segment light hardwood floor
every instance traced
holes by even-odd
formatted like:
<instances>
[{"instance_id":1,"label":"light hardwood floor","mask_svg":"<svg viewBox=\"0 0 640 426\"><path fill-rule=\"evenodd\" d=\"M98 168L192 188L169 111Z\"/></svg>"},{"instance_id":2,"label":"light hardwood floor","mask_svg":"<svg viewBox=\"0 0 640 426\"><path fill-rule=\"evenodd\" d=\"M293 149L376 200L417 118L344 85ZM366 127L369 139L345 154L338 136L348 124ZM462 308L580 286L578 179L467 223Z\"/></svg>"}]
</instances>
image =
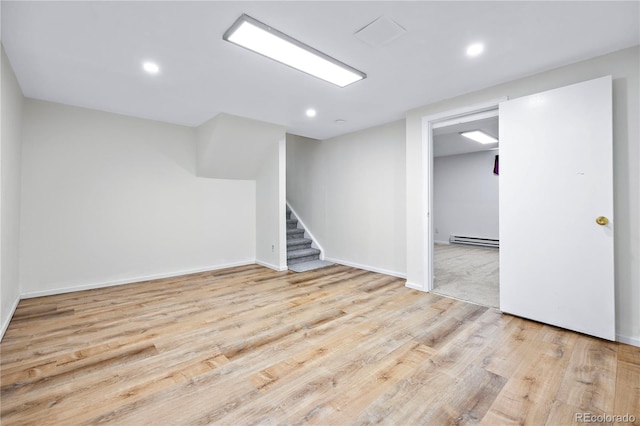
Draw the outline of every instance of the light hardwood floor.
<instances>
[{"instance_id":1,"label":"light hardwood floor","mask_svg":"<svg viewBox=\"0 0 640 426\"><path fill-rule=\"evenodd\" d=\"M278 272L254 265L206 273L21 301L1 345L1 425L28 424L61 425L111 423L120 425L163 424L313 424L340 425L381 423L391 425L438 424L572 424L576 413L634 415L640 423L640 348L613 343L499 313L492 309L408 289L401 279L338 265L304 273Z\"/></svg>"}]
</instances>

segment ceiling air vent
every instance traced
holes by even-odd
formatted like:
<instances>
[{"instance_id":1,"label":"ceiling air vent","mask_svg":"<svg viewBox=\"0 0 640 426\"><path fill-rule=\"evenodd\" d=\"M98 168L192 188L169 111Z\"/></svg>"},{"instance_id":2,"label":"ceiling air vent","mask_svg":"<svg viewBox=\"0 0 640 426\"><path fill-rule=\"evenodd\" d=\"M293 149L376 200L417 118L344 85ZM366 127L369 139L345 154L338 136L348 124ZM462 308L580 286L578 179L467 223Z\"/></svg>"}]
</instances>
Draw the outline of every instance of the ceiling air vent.
<instances>
[{"instance_id":1,"label":"ceiling air vent","mask_svg":"<svg viewBox=\"0 0 640 426\"><path fill-rule=\"evenodd\" d=\"M355 33L356 37L362 41L374 47L379 47L389 43L406 33L406 29L405 29L387 16L382 16Z\"/></svg>"}]
</instances>

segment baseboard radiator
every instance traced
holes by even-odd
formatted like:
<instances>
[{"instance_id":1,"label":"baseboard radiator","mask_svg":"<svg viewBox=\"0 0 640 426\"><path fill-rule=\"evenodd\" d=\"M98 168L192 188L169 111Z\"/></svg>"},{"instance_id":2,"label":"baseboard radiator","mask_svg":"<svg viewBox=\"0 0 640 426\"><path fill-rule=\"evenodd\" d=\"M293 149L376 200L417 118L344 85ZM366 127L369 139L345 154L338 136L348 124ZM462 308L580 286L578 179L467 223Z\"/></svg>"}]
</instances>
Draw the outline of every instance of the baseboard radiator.
<instances>
[{"instance_id":1,"label":"baseboard radiator","mask_svg":"<svg viewBox=\"0 0 640 426\"><path fill-rule=\"evenodd\" d=\"M499 248L499 239L492 239L476 237L460 236L454 235L450 235L449 242L452 244L462 244L478 246Z\"/></svg>"}]
</instances>

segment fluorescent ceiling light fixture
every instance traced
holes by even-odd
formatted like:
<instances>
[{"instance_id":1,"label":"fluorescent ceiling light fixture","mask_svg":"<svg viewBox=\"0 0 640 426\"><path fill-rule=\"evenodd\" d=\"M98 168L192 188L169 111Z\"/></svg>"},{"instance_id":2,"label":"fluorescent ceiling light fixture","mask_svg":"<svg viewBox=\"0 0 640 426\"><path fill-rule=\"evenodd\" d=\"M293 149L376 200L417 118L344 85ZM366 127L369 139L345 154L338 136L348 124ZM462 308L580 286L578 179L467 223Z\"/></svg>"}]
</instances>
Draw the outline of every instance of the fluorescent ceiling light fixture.
<instances>
[{"instance_id":1,"label":"fluorescent ceiling light fixture","mask_svg":"<svg viewBox=\"0 0 640 426\"><path fill-rule=\"evenodd\" d=\"M159 66L155 63L148 61L143 63L143 68L147 73L151 74L155 74L159 72Z\"/></svg>"},{"instance_id":2,"label":"fluorescent ceiling light fixture","mask_svg":"<svg viewBox=\"0 0 640 426\"><path fill-rule=\"evenodd\" d=\"M325 54L266 25L246 15L242 15L223 35L223 39L265 56L306 73L337 85L343 87L365 78L365 74Z\"/></svg>"},{"instance_id":3,"label":"fluorescent ceiling light fixture","mask_svg":"<svg viewBox=\"0 0 640 426\"><path fill-rule=\"evenodd\" d=\"M473 130L475 131L461 132L460 135L473 140L482 144L486 144L497 143L498 139L480 130Z\"/></svg>"},{"instance_id":4,"label":"fluorescent ceiling light fixture","mask_svg":"<svg viewBox=\"0 0 640 426\"><path fill-rule=\"evenodd\" d=\"M467 55L472 56L472 57L480 55L484 50L484 45L480 43L476 43L469 46L468 47L466 51Z\"/></svg>"}]
</instances>

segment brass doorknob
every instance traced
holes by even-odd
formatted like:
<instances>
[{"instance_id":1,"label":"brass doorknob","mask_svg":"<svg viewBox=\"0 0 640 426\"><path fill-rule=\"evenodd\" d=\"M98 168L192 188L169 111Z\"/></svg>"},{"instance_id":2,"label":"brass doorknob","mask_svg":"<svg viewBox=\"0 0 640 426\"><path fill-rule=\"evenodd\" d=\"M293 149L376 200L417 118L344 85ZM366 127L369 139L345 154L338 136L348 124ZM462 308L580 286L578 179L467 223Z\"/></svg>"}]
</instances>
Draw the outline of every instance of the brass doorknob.
<instances>
[{"instance_id":1,"label":"brass doorknob","mask_svg":"<svg viewBox=\"0 0 640 426\"><path fill-rule=\"evenodd\" d=\"M596 223L599 225L603 226L608 224L609 222L608 218L603 216L600 216L596 218Z\"/></svg>"}]
</instances>

